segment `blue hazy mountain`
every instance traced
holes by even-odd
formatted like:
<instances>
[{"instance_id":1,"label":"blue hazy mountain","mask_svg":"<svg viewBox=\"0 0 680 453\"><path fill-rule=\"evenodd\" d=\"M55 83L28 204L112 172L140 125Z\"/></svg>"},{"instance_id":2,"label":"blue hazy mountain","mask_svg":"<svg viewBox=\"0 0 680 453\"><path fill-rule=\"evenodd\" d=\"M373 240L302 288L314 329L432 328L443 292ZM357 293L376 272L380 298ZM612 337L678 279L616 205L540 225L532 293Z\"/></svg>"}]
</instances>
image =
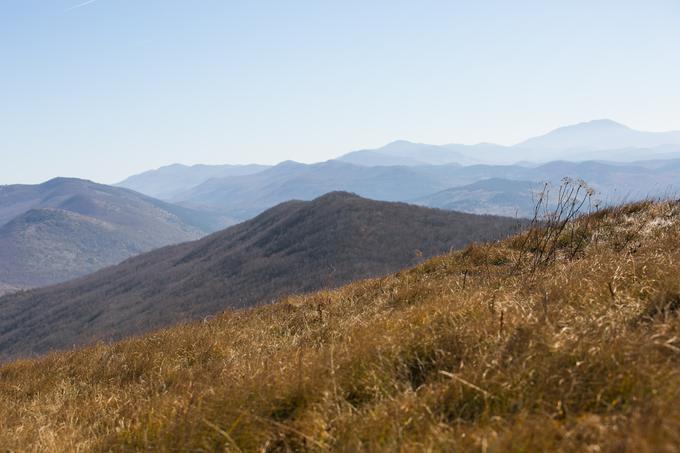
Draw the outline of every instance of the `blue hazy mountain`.
<instances>
[{"instance_id":1,"label":"blue hazy mountain","mask_svg":"<svg viewBox=\"0 0 680 453\"><path fill-rule=\"evenodd\" d=\"M608 119L601 119L577 124L559 128L539 137L532 138L518 144L515 148L523 148L550 151L600 151L637 148L642 149L656 148L665 145L680 145L680 131L660 132L650 132L638 131L624 125Z\"/></svg>"},{"instance_id":2,"label":"blue hazy mountain","mask_svg":"<svg viewBox=\"0 0 680 453\"><path fill-rule=\"evenodd\" d=\"M215 210L240 219L247 219L277 204L291 199L310 200L332 191L348 191L370 199L385 201L402 201L429 194L449 187L457 181L454 175L447 166L436 167L384 166L369 167L334 161L308 165L291 161L287 161L269 169L251 175L211 179L196 187L173 198L173 202L191 207Z\"/></svg>"},{"instance_id":3,"label":"blue hazy mountain","mask_svg":"<svg viewBox=\"0 0 680 453\"><path fill-rule=\"evenodd\" d=\"M348 163L371 166L402 165L416 166L421 165L438 165L454 163L461 164L467 164L480 163L479 159L471 158L455 148L460 146L462 150L469 148L464 145L450 145L440 146L399 140L374 150L365 150L355 151L341 156L336 160Z\"/></svg>"},{"instance_id":4,"label":"blue hazy mountain","mask_svg":"<svg viewBox=\"0 0 680 453\"><path fill-rule=\"evenodd\" d=\"M354 151L339 157L335 160L354 164L369 166L407 165L412 166L453 164L468 165L489 162L504 162L515 161L511 154L511 148L498 145L485 143L473 145L452 144L442 145L434 145L398 140L378 149Z\"/></svg>"},{"instance_id":5,"label":"blue hazy mountain","mask_svg":"<svg viewBox=\"0 0 680 453\"><path fill-rule=\"evenodd\" d=\"M157 198L164 199L170 199L179 192L192 188L211 178L254 174L269 167L261 165L197 165L189 166L178 164L174 164L154 170L147 171L130 177L115 185L123 187Z\"/></svg>"},{"instance_id":6,"label":"blue hazy mountain","mask_svg":"<svg viewBox=\"0 0 680 453\"><path fill-rule=\"evenodd\" d=\"M416 202L431 206L470 212L508 215L518 213L525 216L532 201L531 194L513 182L543 183L548 182L557 186L564 177L584 180L596 190L600 199L606 202L671 194L675 191L680 160L659 160L642 163L628 163L589 161L583 162L554 161L538 166L515 165L483 165L365 166L336 161L308 165L294 162L285 162L264 171L251 175L212 179L186 192L177 195L173 202L191 208L215 211L239 220L245 220L283 201L292 199L309 200L332 191L348 191L374 200ZM500 197L504 190L510 191L507 197ZM506 186L500 185L500 180L508 181ZM436 194L435 202L427 198Z\"/></svg>"},{"instance_id":7,"label":"blue hazy mountain","mask_svg":"<svg viewBox=\"0 0 680 453\"><path fill-rule=\"evenodd\" d=\"M378 149L356 151L340 156L337 160L362 165L425 165L456 164L467 165L478 163L495 164L512 164L524 161L541 163L556 160L578 161L593 160L628 161L651 159L661 159L680 158L680 131L660 132L650 132L638 131L616 122L606 119L581 123L559 128L541 136L531 138L513 146L505 146L488 143L469 145L454 144L436 145L397 141Z\"/></svg>"},{"instance_id":8,"label":"blue hazy mountain","mask_svg":"<svg viewBox=\"0 0 680 453\"><path fill-rule=\"evenodd\" d=\"M637 131L611 120L596 120L560 128L538 137L531 138L513 146L504 146L491 143L481 143L473 145L456 144L436 145L397 140L380 148L354 151L339 157L334 161L364 167L409 167L446 166L449 172L455 165L468 167L477 165L534 167L552 161L582 162L587 161L630 162L649 160L680 159L680 132L649 132ZM254 181L273 176L275 186L280 178L282 168L278 168L271 173L265 173L271 167L259 165L203 165L187 166L175 164L133 176L118 184L153 197L171 201L177 200L203 204L200 194L212 192L211 188L225 183L228 179L260 174ZM443 183L470 184L482 178L501 177L513 180L517 177L493 173L471 177L475 169L466 168L463 178L448 180ZM327 168L328 186L336 190L344 189L338 182L341 175L333 175L331 169ZM293 166L284 166L296 178L302 170ZM401 195L396 191L393 198L401 199ZM312 191L315 196L321 195L318 191ZM285 193L296 193L283 188ZM261 206L273 206L268 202ZM354 182L348 181L350 187Z\"/></svg>"},{"instance_id":9,"label":"blue hazy mountain","mask_svg":"<svg viewBox=\"0 0 680 453\"><path fill-rule=\"evenodd\" d=\"M13 288L25 288L55 283L86 274L121 261L131 256L163 246L198 238L234 222L224 216L173 205L123 188L112 187L78 179L57 178L38 185L16 185L0 187L0 291L6 292Z\"/></svg>"}]
</instances>

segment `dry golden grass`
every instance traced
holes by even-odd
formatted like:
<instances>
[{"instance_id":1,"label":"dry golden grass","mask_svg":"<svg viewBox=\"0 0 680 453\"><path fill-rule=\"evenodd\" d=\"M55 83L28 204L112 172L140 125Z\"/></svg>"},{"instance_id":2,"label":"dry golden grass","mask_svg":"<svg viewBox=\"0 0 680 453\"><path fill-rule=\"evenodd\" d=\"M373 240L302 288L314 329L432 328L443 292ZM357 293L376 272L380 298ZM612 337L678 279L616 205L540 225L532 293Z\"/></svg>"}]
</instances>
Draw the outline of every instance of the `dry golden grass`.
<instances>
[{"instance_id":1,"label":"dry golden grass","mask_svg":"<svg viewBox=\"0 0 680 453\"><path fill-rule=\"evenodd\" d=\"M588 239L578 254L572 254L566 239L554 260L528 272L518 265L520 236L495 245L474 246L384 279L364 281L336 290L289 298L269 307L228 313L204 322L177 327L139 338L0 366L0 446L11 451L325 451L590 451L671 452L680 450L680 277L680 205L669 203L642 203L599 213L582 222L578 237Z\"/></svg>"}]
</instances>

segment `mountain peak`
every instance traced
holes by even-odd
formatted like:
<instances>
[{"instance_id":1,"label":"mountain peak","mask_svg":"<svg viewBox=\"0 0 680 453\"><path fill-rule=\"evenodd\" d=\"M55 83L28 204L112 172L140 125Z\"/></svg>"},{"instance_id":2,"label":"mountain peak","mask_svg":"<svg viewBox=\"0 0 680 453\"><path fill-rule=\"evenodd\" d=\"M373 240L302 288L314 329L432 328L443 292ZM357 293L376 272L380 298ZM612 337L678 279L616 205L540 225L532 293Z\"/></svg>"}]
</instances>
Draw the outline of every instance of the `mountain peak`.
<instances>
[{"instance_id":1,"label":"mountain peak","mask_svg":"<svg viewBox=\"0 0 680 453\"><path fill-rule=\"evenodd\" d=\"M296 161L292 160L285 160L274 166L279 168L292 167L297 167L305 165Z\"/></svg>"},{"instance_id":2,"label":"mountain peak","mask_svg":"<svg viewBox=\"0 0 680 453\"><path fill-rule=\"evenodd\" d=\"M658 133L638 131L610 119L599 119L571 125L553 130L543 135L529 139L516 146L541 151L589 151L610 150L628 148L646 148L669 144L680 144L680 132L662 132Z\"/></svg>"},{"instance_id":3,"label":"mountain peak","mask_svg":"<svg viewBox=\"0 0 680 453\"><path fill-rule=\"evenodd\" d=\"M590 121L579 123L561 128L560 129L578 128L593 129L610 129L631 130L631 128L621 123L619 123L610 119L596 119Z\"/></svg>"},{"instance_id":4,"label":"mountain peak","mask_svg":"<svg viewBox=\"0 0 680 453\"><path fill-rule=\"evenodd\" d=\"M360 199L361 197L355 193L344 191L333 191L325 194L313 200L314 203L320 203L333 201L337 200L341 200Z\"/></svg>"},{"instance_id":5,"label":"mountain peak","mask_svg":"<svg viewBox=\"0 0 680 453\"><path fill-rule=\"evenodd\" d=\"M572 124L554 129L541 137L553 136L567 134L594 133L616 133L618 132L625 133L632 130L631 128L621 123L619 123L610 119L595 119L589 121Z\"/></svg>"},{"instance_id":6,"label":"mountain peak","mask_svg":"<svg viewBox=\"0 0 680 453\"><path fill-rule=\"evenodd\" d=\"M391 142L384 146L387 147L394 146L411 145L415 145L416 143L406 140L400 139L399 140L395 140Z\"/></svg>"},{"instance_id":7,"label":"mountain peak","mask_svg":"<svg viewBox=\"0 0 680 453\"><path fill-rule=\"evenodd\" d=\"M63 184L72 183L83 184L92 183L92 181L87 180L83 179L68 177L56 177L44 182L39 186L46 187L55 187Z\"/></svg>"}]
</instances>

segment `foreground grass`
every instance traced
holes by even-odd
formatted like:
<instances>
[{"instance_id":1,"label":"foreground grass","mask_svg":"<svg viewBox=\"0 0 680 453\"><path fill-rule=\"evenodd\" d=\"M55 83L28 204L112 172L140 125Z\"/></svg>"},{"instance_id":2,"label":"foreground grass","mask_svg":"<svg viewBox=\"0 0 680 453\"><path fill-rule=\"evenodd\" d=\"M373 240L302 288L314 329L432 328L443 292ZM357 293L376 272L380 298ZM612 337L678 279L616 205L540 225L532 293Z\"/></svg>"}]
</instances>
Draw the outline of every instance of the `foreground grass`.
<instances>
[{"instance_id":1,"label":"foreground grass","mask_svg":"<svg viewBox=\"0 0 680 453\"><path fill-rule=\"evenodd\" d=\"M279 451L283 450L394 451L462 450L481 451L680 451L680 319L680 206L675 203L645 203L602 212L581 222L578 237L586 241L576 254L569 248L573 233L560 243L566 252L530 271L521 263L527 243L520 236L499 244L471 247L384 279L364 281L337 290L289 298L271 306L224 314L204 322L168 329L141 338L0 366L0 446L11 451Z\"/></svg>"}]
</instances>

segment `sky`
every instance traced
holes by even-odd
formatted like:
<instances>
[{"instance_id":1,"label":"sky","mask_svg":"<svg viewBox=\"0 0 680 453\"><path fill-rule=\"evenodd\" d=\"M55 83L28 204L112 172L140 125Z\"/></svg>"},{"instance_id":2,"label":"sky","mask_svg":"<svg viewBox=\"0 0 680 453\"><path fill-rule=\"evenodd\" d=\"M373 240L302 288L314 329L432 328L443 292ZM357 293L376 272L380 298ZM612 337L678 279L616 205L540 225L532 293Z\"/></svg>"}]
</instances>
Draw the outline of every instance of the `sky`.
<instances>
[{"instance_id":1,"label":"sky","mask_svg":"<svg viewBox=\"0 0 680 453\"><path fill-rule=\"evenodd\" d=\"M89 0L0 0L0 184L37 183L58 176L73 176L111 184L139 172L169 164L275 163L290 159L305 162L323 161L353 150L378 147L398 139L437 144L490 142L512 144L561 126L599 118L610 118L640 130L680 130L680 4L677 0L463 1L383 1Z\"/></svg>"}]
</instances>

